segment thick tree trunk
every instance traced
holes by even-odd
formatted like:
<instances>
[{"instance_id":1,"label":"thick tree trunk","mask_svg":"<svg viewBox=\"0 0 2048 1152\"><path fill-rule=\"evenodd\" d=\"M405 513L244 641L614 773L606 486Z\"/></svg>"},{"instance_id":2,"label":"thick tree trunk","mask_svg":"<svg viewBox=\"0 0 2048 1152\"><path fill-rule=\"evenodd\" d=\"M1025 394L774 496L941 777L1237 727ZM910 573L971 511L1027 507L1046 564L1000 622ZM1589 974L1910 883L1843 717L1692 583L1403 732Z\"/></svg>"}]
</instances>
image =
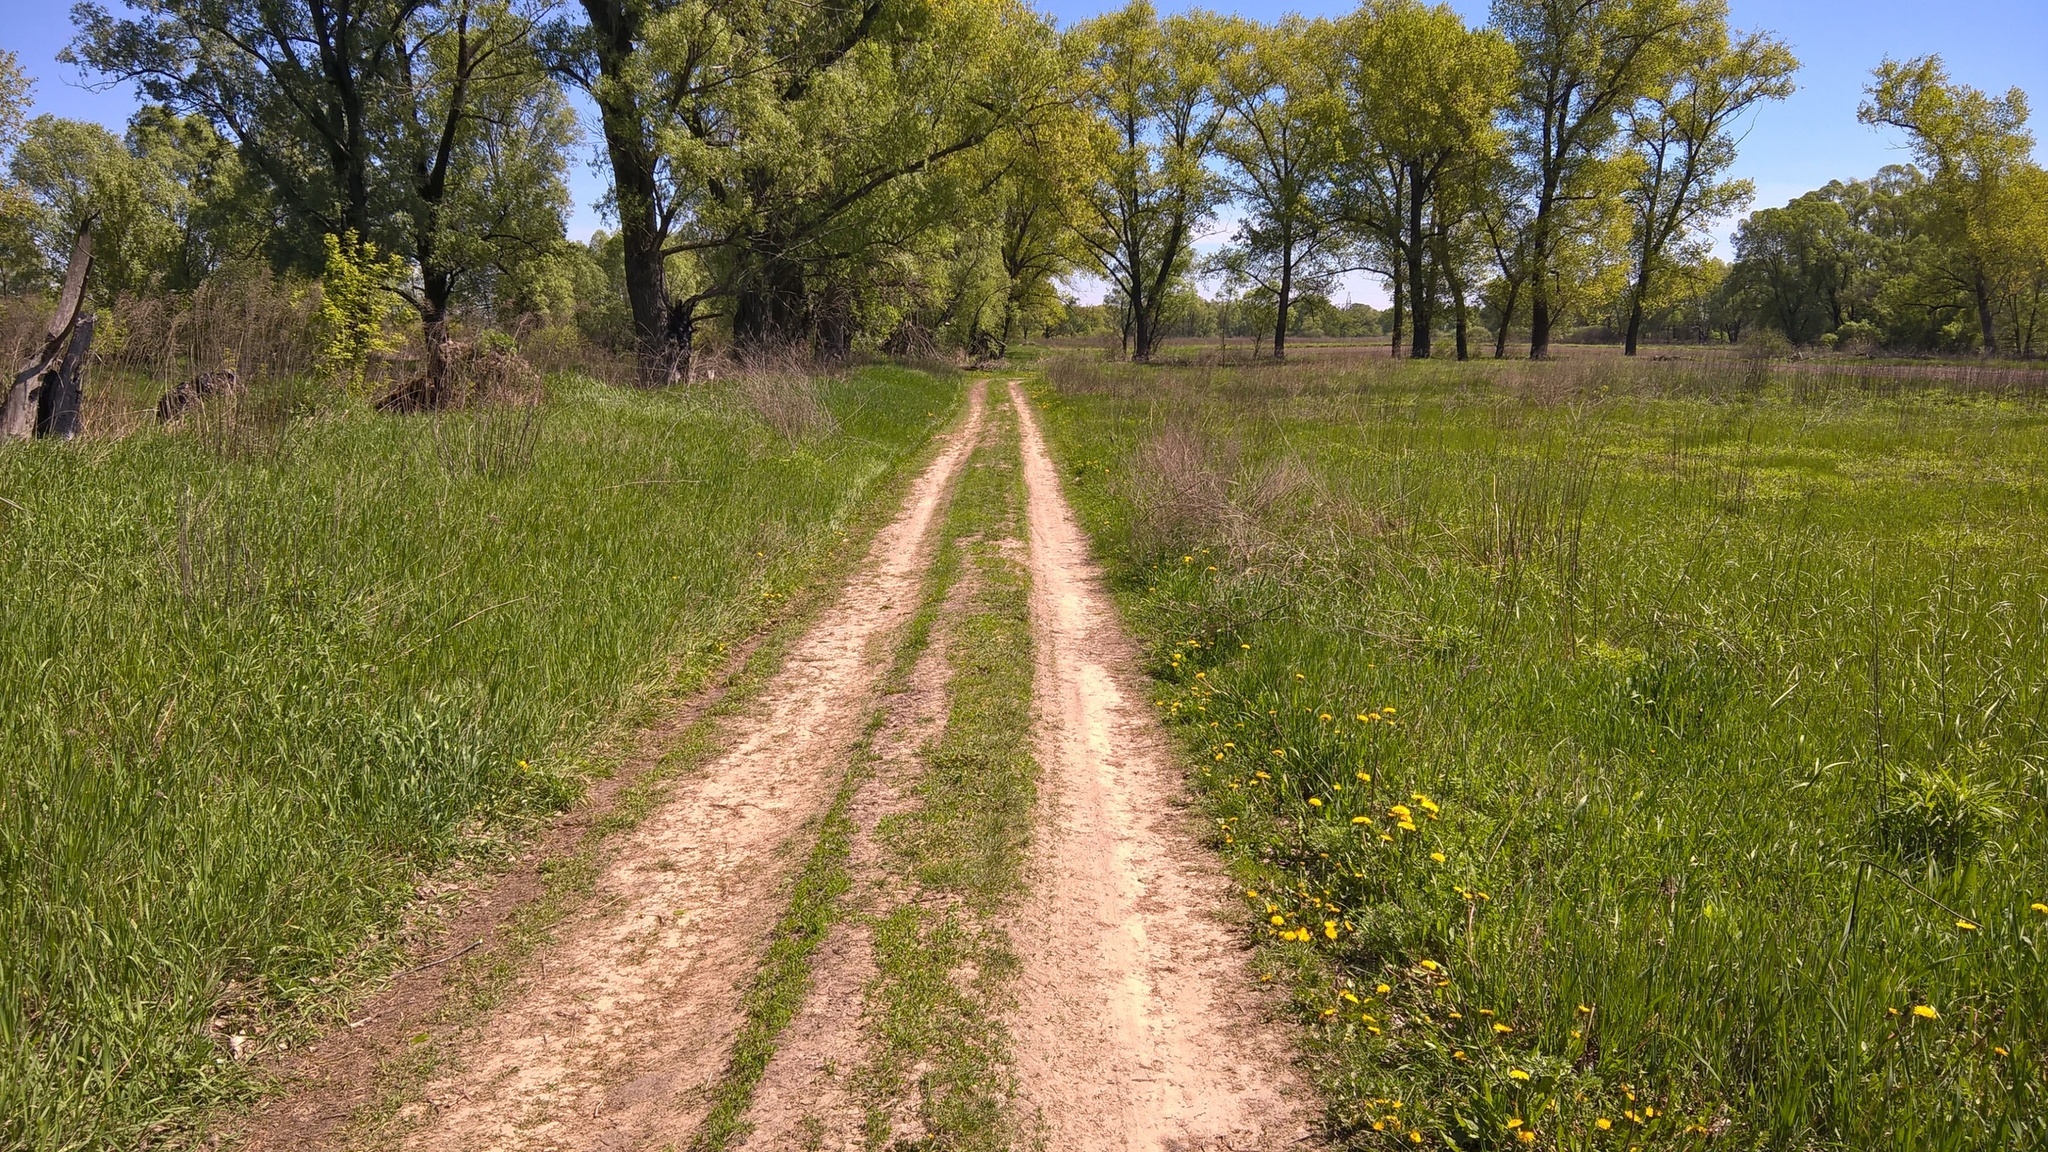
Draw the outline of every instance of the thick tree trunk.
<instances>
[{"instance_id":1,"label":"thick tree trunk","mask_svg":"<svg viewBox=\"0 0 2048 1152\"><path fill-rule=\"evenodd\" d=\"M87 314L75 326L61 364L40 391L35 433L40 438L74 439L80 430L83 370L94 332L95 317Z\"/></svg>"},{"instance_id":2,"label":"thick tree trunk","mask_svg":"<svg viewBox=\"0 0 2048 1152\"><path fill-rule=\"evenodd\" d=\"M1531 301L1530 346L1529 359L1549 359L1552 316L1548 260L1550 254L1547 233L1548 220L1545 213L1539 213L1539 219L1535 222L1529 270Z\"/></svg>"},{"instance_id":3,"label":"thick tree trunk","mask_svg":"<svg viewBox=\"0 0 2048 1152\"><path fill-rule=\"evenodd\" d=\"M0 406L0 439L25 439L35 434L40 403L40 392L48 383L59 356L77 323L84 298L84 286L92 264L92 219L88 219L78 231L57 306L46 328L44 339L15 375L11 388Z\"/></svg>"},{"instance_id":4,"label":"thick tree trunk","mask_svg":"<svg viewBox=\"0 0 2048 1152\"><path fill-rule=\"evenodd\" d=\"M1989 295L1987 279L1980 270L1975 277L1974 292L1979 319L1984 355L1989 357L1998 355L1998 344L1995 332L1993 307Z\"/></svg>"},{"instance_id":5,"label":"thick tree trunk","mask_svg":"<svg viewBox=\"0 0 2048 1152\"><path fill-rule=\"evenodd\" d=\"M1643 321L1644 305L1649 286L1650 274L1650 255L1646 250L1640 256L1630 294L1630 308L1626 326L1624 352L1627 357L1637 355L1638 341Z\"/></svg>"},{"instance_id":6,"label":"thick tree trunk","mask_svg":"<svg viewBox=\"0 0 2048 1152\"><path fill-rule=\"evenodd\" d=\"M623 255L626 293L633 320L638 379L643 387L659 387L673 382L679 364L668 339L669 329L665 269L667 235L659 216L655 150L633 91L632 67L646 7L626 0L583 0L583 6L595 34L599 82L590 92L598 107L607 157L611 168Z\"/></svg>"}]
</instances>

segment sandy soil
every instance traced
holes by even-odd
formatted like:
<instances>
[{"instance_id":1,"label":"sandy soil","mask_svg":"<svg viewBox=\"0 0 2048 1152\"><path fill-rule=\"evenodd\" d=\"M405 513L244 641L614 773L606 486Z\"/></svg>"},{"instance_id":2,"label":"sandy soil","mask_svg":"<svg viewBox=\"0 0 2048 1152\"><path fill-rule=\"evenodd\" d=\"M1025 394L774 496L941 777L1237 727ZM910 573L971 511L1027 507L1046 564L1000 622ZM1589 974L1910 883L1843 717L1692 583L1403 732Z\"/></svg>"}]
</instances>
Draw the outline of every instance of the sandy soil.
<instances>
[{"instance_id":1,"label":"sandy soil","mask_svg":"<svg viewBox=\"0 0 2048 1152\"><path fill-rule=\"evenodd\" d=\"M830 802L890 652L881 641L913 612L943 496L979 435L985 408L978 389L965 424L916 483L902 513L877 536L860 574L796 647L749 717L735 725L728 750L689 780L623 844L584 915L562 928L525 990L482 1025L455 1073L429 1085L404 1147L416 1149L621 1149L673 1142L681 1146L704 1112L741 1020L740 997L787 897L786 883L808 839L800 834Z\"/></svg>"},{"instance_id":2,"label":"sandy soil","mask_svg":"<svg viewBox=\"0 0 2048 1152\"><path fill-rule=\"evenodd\" d=\"M975 387L967 421L944 446L835 605L819 618L714 759L625 840L583 912L567 923L506 1006L450 1046L462 1056L403 1113L404 1147L423 1151L687 1148L741 1024L740 996L788 899L788 883L857 746L900 627L917 608L946 494L987 424L983 388ZM1311 1144L1310 1107L1267 993L1249 977L1245 949L1222 913L1230 893L1216 860L1200 844L1183 801L1184 780L1144 699L1134 646L1120 628L1020 388L1008 389L1020 422L1027 498L1041 782L1028 895L1006 925L1022 962L1010 1024L1023 1127L1048 1151L1270 1149ZM813 958L813 987L757 1088L741 1147L751 1152L862 1147L863 1102L851 1078L869 1059L865 993L875 974L868 923L916 894L877 841L877 824L910 803L924 745L941 731L947 707L943 625L872 739L872 775L856 795L847 912ZM321 1089L316 1067L311 1090L286 1098L277 1124L249 1146L296 1151L331 1146L335 1126L370 1094L373 1076L338 1075L354 1095ZM892 1135L919 1137L910 1101Z\"/></svg>"},{"instance_id":3,"label":"sandy soil","mask_svg":"<svg viewBox=\"0 0 2048 1152\"><path fill-rule=\"evenodd\" d=\"M877 975L870 925L913 895L914 884L894 866L877 830L883 819L910 809L922 765L921 751L942 737L947 717L947 657L942 630L917 660L905 690L887 700L887 718L873 740L874 773L857 795L849 811L855 830L847 864L853 887L843 899L842 916L814 956L812 986L803 1006L790 1023L757 1088L746 1120L751 1129L735 1146L748 1152L783 1152L796 1149L841 1152L864 1147L865 1105L853 1080L869 1058L866 990ZM953 588L948 601L959 602L965 581Z\"/></svg>"},{"instance_id":4,"label":"sandy soil","mask_svg":"<svg viewBox=\"0 0 2048 1152\"><path fill-rule=\"evenodd\" d=\"M1308 1139L1306 1092L1293 1071L1282 1032L1270 1022L1270 1002L1248 976L1245 950L1219 916L1228 886L1212 856L1196 840L1181 798L1183 780L1141 695L1135 649L1120 627L1021 389L1009 386L1022 423L1037 650L1042 786L1031 896L1011 931L1023 960L1015 1028L1018 1081L1048 1150L1262 1149L1294 1146Z\"/></svg>"}]
</instances>

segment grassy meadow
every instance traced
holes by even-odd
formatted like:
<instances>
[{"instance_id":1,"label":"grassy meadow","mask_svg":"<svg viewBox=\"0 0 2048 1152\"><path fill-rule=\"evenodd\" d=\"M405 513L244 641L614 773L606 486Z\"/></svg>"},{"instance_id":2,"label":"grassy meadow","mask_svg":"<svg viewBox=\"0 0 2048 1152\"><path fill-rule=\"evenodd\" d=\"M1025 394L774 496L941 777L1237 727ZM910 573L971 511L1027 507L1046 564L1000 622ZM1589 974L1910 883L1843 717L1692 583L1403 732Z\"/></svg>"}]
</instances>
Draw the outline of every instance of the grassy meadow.
<instances>
[{"instance_id":1,"label":"grassy meadow","mask_svg":"<svg viewBox=\"0 0 2048 1152\"><path fill-rule=\"evenodd\" d=\"M1915 1149L2018 1148L2048 1145L2048 413L2040 390L1717 363L1375 364L1132 368L1072 354L1049 362L1036 392L1068 484L1150 658L1159 708L1182 739L1214 838L1244 887L1244 920L1269 975L1292 984L1303 1040L1335 1129L1349 1147Z\"/></svg>"},{"instance_id":2,"label":"grassy meadow","mask_svg":"<svg viewBox=\"0 0 2048 1152\"><path fill-rule=\"evenodd\" d=\"M700 682L795 591L847 558L863 523L958 400L953 380L904 369L867 367L824 382L742 380L710 389L643 394L560 377L541 405L402 419L279 393L197 416L183 429L0 450L0 581L8 590L0 646L0 1146L60 1148L124 1144L237 1088L241 1039L344 999L337 989L400 959L394 928L435 867L492 854L524 822L564 806L605 762L596 742L648 715L653 700Z\"/></svg>"}]
</instances>

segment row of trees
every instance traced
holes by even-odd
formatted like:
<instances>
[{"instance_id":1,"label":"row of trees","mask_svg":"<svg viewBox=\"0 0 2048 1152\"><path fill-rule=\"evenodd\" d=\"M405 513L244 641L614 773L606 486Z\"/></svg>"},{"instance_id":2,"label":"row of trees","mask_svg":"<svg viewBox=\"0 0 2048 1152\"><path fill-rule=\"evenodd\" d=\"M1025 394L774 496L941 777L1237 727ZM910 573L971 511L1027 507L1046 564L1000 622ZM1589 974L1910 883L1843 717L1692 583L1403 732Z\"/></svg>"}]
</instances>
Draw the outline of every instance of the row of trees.
<instances>
[{"instance_id":1,"label":"row of trees","mask_svg":"<svg viewBox=\"0 0 2048 1152\"><path fill-rule=\"evenodd\" d=\"M1952 81L1936 58L1881 65L1859 113L1864 122L1904 130L1914 152L1914 166L1887 167L1869 181L1835 182L1779 207L1755 212L1740 227L1724 292L1729 310L1778 331L1794 343L1844 341L1907 349L2035 355L2048 283L2048 173L2033 161L2026 97L2018 88L1996 97Z\"/></svg>"},{"instance_id":2,"label":"row of trees","mask_svg":"<svg viewBox=\"0 0 2048 1152\"><path fill-rule=\"evenodd\" d=\"M1921 165L1751 218L1732 271L1707 258L1707 227L1744 207L1751 187L1729 176L1746 114L1790 92L1797 61L1768 33L1731 31L1723 0L1497 0L1484 28L1421 0L1371 0L1343 19L1260 22L1199 12L1161 17L1143 0L1064 32L1018 0L134 0L123 13L83 4L69 58L100 80L134 82L149 101L122 138L88 123L21 118L21 84L0 80L0 145L8 155L0 276L10 290L46 283L85 217L101 234L96 292L180 291L238 260L298 273L392 268L387 285L416 315L428 354L423 403L440 402L440 354L455 312L565 320L632 350L647 384L683 378L707 334L739 346L801 343L829 356L862 344L906 352L946 343L985 355L1060 319L1059 282L1079 270L1104 277L1130 354L1151 358L1196 280L1222 283L1234 317L1262 316L1279 357L1305 300L1322 309L1337 279L1363 271L1389 285L1393 306L1375 324L1411 356L1431 356L1440 329L1468 356L1468 334L1525 331L1540 358L1560 323L1611 323L1632 352L1646 327L1733 331L1753 316L1800 340L1858 322L1996 346L1996 333L2030 325L2039 276L2040 187L2019 93L1996 100L1950 82L1935 60L1885 65L1874 81L1864 119L1910 133ZM615 229L586 245L565 241L565 170L579 152L569 94L584 94ZM1227 210L1239 223L1221 253L1198 259L1195 245ZM1892 283L1903 250L1927 273L1913 292ZM1843 226L1873 238L1862 248L1831 243Z\"/></svg>"},{"instance_id":3,"label":"row of trees","mask_svg":"<svg viewBox=\"0 0 2048 1152\"><path fill-rule=\"evenodd\" d=\"M1097 179L1080 197L1095 214L1094 255L1129 312L1133 354L1144 359L1156 348L1162 306L1201 216L1230 199L1244 215L1229 247L1210 265L1230 290L1271 300L1275 355L1284 355L1289 311L1349 271L1376 272L1392 289L1394 345L1428 357L1444 310L1464 357L1474 311L1490 312L1499 355L1511 325L1526 325L1532 356L1546 356L1556 324L1586 306L1603 280L1622 280L1631 353L1661 278L1695 251L1707 225L1746 203L1750 185L1729 177L1740 120L1759 102L1789 95L1796 60L1769 34L1731 32L1721 0L1495 0L1490 26L1472 29L1451 9L1410 0L1373 0L1342 20L1283 19L1270 25L1198 14L1157 19L1142 3L1084 27L1083 102L1116 133L1098 135Z\"/></svg>"}]
</instances>

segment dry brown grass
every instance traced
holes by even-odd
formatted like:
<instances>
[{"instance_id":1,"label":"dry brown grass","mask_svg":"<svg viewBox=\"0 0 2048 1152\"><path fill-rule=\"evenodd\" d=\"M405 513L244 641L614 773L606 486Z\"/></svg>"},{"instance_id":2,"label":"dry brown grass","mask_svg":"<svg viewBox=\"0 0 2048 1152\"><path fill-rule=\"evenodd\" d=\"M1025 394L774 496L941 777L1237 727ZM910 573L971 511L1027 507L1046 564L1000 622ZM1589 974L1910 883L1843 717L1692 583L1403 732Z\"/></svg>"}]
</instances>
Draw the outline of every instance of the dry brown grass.
<instances>
[{"instance_id":1,"label":"dry brown grass","mask_svg":"<svg viewBox=\"0 0 2048 1152\"><path fill-rule=\"evenodd\" d=\"M785 441L792 444L835 433L838 424L821 398L819 366L805 351L792 347L752 351L726 363L731 385L747 409ZM706 374L714 380L723 374L714 366Z\"/></svg>"}]
</instances>

